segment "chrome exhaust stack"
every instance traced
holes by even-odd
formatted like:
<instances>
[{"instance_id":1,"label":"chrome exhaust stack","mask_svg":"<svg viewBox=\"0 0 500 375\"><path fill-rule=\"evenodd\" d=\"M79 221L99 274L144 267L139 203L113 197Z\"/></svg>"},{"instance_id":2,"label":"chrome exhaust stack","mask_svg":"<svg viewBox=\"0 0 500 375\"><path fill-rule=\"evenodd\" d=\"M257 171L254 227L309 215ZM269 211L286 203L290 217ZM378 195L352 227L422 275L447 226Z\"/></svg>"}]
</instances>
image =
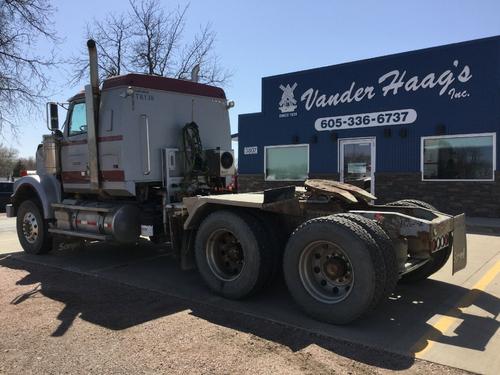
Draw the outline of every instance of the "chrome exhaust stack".
<instances>
[{"instance_id":1,"label":"chrome exhaust stack","mask_svg":"<svg viewBox=\"0 0 500 375\"><path fill-rule=\"evenodd\" d=\"M90 189L93 191L98 192L100 187L99 180L99 169L98 156L97 137L98 113L100 101L98 67L97 52L95 40L89 39L87 42L89 56L90 84L85 86L86 117L87 123L87 129L88 159L88 163L90 179Z\"/></svg>"}]
</instances>

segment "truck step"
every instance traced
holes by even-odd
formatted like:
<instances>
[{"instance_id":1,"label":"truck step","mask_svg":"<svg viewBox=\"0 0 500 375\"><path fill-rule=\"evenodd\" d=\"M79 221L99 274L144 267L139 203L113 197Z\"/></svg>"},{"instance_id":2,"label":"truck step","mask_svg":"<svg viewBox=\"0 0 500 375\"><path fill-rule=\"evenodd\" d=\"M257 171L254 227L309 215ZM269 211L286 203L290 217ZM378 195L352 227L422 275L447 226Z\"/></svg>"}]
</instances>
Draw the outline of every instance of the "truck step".
<instances>
[{"instance_id":1,"label":"truck step","mask_svg":"<svg viewBox=\"0 0 500 375\"><path fill-rule=\"evenodd\" d=\"M67 230L52 228L48 228L48 232L56 234L71 236L87 238L97 240L112 240L112 236L108 235L90 233L86 232L82 232Z\"/></svg>"},{"instance_id":2,"label":"truck step","mask_svg":"<svg viewBox=\"0 0 500 375\"><path fill-rule=\"evenodd\" d=\"M108 207L104 207L86 206L74 205L59 203L52 203L51 207L56 208L60 208L72 210L83 211L104 212L109 212L113 209Z\"/></svg>"}]
</instances>

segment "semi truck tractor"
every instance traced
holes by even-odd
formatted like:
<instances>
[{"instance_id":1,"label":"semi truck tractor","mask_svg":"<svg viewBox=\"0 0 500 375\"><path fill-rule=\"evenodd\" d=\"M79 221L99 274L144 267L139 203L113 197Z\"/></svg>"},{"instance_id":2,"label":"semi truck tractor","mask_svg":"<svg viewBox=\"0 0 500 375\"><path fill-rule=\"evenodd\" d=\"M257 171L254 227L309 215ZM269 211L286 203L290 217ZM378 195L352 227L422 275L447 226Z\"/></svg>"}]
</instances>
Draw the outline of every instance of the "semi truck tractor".
<instances>
[{"instance_id":1,"label":"semi truck tractor","mask_svg":"<svg viewBox=\"0 0 500 375\"><path fill-rule=\"evenodd\" d=\"M30 254L43 254L55 249L55 244L99 241L127 244L136 243L142 235L154 242L170 246L183 269L197 268L203 280L212 291L227 298L241 299L259 292L277 275L283 275L291 296L304 311L314 318L336 324L345 324L369 313L392 293L398 282L416 282L426 278L442 268L452 253L453 273L466 267L465 217L448 215L423 202L409 199L382 205L375 204L376 197L359 187L328 180L306 180L301 187L288 186L250 193L235 193L228 184L235 173L228 112L234 103L227 100L223 89L195 82L141 74L129 74L108 78L99 84L95 41L88 40L90 83L66 104L47 103L47 121L50 132L36 150L37 174L23 177L16 181L7 212L8 217L17 217L17 232L24 251ZM59 129L58 108L62 104L68 109L64 125Z\"/></svg>"}]
</instances>

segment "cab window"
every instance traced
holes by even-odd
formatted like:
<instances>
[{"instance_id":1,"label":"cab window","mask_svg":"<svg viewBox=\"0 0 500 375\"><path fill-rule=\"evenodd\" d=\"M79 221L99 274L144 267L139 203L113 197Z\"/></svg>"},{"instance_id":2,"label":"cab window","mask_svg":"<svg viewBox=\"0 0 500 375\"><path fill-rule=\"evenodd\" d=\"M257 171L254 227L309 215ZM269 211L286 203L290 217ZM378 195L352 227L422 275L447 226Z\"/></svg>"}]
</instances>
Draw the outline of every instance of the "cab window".
<instances>
[{"instance_id":1,"label":"cab window","mask_svg":"<svg viewBox=\"0 0 500 375\"><path fill-rule=\"evenodd\" d=\"M73 107L69 124L69 136L85 133L87 132L86 115L86 108L85 103L76 103Z\"/></svg>"}]
</instances>

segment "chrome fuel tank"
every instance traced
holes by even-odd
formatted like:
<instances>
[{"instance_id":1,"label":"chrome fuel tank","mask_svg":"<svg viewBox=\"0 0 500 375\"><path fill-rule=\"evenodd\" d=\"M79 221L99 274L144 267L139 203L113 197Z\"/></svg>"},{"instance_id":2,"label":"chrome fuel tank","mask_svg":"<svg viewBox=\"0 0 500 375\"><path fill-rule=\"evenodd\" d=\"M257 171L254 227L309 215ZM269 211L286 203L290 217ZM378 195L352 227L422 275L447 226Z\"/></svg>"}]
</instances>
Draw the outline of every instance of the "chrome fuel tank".
<instances>
[{"instance_id":1,"label":"chrome fuel tank","mask_svg":"<svg viewBox=\"0 0 500 375\"><path fill-rule=\"evenodd\" d=\"M89 234L89 238L95 237L94 235L103 235L115 241L123 243L130 243L136 241L140 235L140 211L138 207L132 204L126 204L112 205L93 202L78 203L74 204L54 204L56 223L56 229L67 231L76 232L81 237L85 237L85 233Z\"/></svg>"}]
</instances>

